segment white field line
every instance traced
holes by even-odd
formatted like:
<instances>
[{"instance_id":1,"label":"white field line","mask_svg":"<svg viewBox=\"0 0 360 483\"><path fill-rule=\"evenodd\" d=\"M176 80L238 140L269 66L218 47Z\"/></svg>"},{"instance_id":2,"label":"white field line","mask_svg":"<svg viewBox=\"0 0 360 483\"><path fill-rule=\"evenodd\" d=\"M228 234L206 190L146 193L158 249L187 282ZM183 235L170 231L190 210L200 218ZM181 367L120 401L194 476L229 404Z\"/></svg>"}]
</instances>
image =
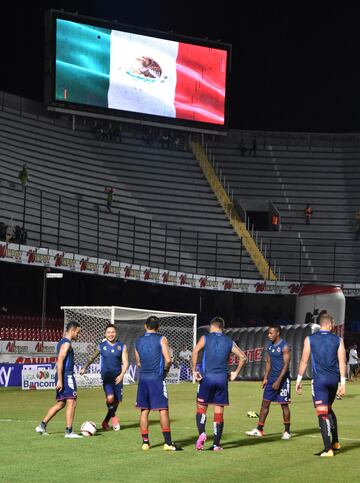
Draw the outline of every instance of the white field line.
<instances>
[{"instance_id":1,"label":"white field line","mask_svg":"<svg viewBox=\"0 0 360 483\"><path fill-rule=\"evenodd\" d=\"M358 438L351 438L343 437L339 437L339 440L342 441L342 440L349 441L358 441L359 443L360 439ZM305 435L305 437L314 438L321 438L321 435Z\"/></svg>"}]
</instances>

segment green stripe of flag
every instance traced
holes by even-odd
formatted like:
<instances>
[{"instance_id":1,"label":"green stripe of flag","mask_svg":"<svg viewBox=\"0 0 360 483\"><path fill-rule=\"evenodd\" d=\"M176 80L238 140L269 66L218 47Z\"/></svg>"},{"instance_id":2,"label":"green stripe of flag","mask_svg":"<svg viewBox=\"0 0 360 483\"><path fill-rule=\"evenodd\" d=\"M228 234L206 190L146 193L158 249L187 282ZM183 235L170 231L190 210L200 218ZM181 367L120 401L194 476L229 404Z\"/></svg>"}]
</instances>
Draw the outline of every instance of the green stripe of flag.
<instances>
[{"instance_id":1,"label":"green stripe of flag","mask_svg":"<svg viewBox=\"0 0 360 483\"><path fill-rule=\"evenodd\" d=\"M64 100L71 102L103 107L108 107L109 74L110 70L110 38L111 30L82 24L61 19L56 20L56 100Z\"/></svg>"}]
</instances>

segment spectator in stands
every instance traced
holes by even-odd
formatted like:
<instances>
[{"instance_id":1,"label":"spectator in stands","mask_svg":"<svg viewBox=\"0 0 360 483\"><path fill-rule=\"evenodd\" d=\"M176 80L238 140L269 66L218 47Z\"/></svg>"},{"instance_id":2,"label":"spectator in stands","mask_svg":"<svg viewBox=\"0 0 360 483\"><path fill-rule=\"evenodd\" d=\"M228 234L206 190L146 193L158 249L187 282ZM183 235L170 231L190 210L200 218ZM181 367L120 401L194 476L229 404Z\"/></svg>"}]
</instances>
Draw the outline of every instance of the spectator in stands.
<instances>
[{"instance_id":1,"label":"spectator in stands","mask_svg":"<svg viewBox=\"0 0 360 483\"><path fill-rule=\"evenodd\" d=\"M191 360L192 352L186 347L184 347L179 353L179 358L187 362L190 362Z\"/></svg>"},{"instance_id":2,"label":"spectator in stands","mask_svg":"<svg viewBox=\"0 0 360 483\"><path fill-rule=\"evenodd\" d=\"M188 151L189 147L190 139L189 135L187 133L183 133L181 136L180 141L181 150L184 151Z\"/></svg>"},{"instance_id":3,"label":"spectator in stands","mask_svg":"<svg viewBox=\"0 0 360 483\"><path fill-rule=\"evenodd\" d=\"M278 231L279 229L279 215L277 213L273 213L271 219L272 230L274 231Z\"/></svg>"},{"instance_id":4,"label":"spectator in stands","mask_svg":"<svg viewBox=\"0 0 360 483\"><path fill-rule=\"evenodd\" d=\"M112 212L112 208L113 196L115 189L111 187L107 187L105 190L105 191L107 194L107 210L110 212Z\"/></svg>"},{"instance_id":5,"label":"spectator in stands","mask_svg":"<svg viewBox=\"0 0 360 483\"><path fill-rule=\"evenodd\" d=\"M239 147L239 149L242 157L243 156L244 156L248 150L245 145L244 141L242 139Z\"/></svg>"},{"instance_id":6,"label":"spectator in stands","mask_svg":"<svg viewBox=\"0 0 360 483\"><path fill-rule=\"evenodd\" d=\"M113 131L113 139L118 143L122 143L122 127L123 126L119 125L115 127Z\"/></svg>"},{"instance_id":7,"label":"spectator in stands","mask_svg":"<svg viewBox=\"0 0 360 483\"><path fill-rule=\"evenodd\" d=\"M168 149L169 147L169 135L167 131L165 131L161 134L160 139L160 144L162 148Z\"/></svg>"},{"instance_id":8,"label":"spectator in stands","mask_svg":"<svg viewBox=\"0 0 360 483\"><path fill-rule=\"evenodd\" d=\"M175 150L179 151L181 147L181 141L179 136L176 136L173 143L174 147Z\"/></svg>"},{"instance_id":9,"label":"spectator in stands","mask_svg":"<svg viewBox=\"0 0 360 483\"><path fill-rule=\"evenodd\" d=\"M305 220L307 222L305 223L309 225L311 221L311 219L313 212L312 207L311 209L310 204L307 204L304 210Z\"/></svg>"},{"instance_id":10,"label":"spectator in stands","mask_svg":"<svg viewBox=\"0 0 360 483\"><path fill-rule=\"evenodd\" d=\"M103 129L102 135L102 139L105 140L110 140L112 139L112 135L111 124L110 122L109 125Z\"/></svg>"},{"instance_id":11,"label":"spectator in stands","mask_svg":"<svg viewBox=\"0 0 360 483\"><path fill-rule=\"evenodd\" d=\"M255 138L252 141L252 147L249 154L251 154L256 157L257 153L257 142Z\"/></svg>"},{"instance_id":12,"label":"spectator in stands","mask_svg":"<svg viewBox=\"0 0 360 483\"><path fill-rule=\"evenodd\" d=\"M28 184L29 176L28 177L27 165L24 163L21 170L20 171L18 176L22 186L22 191L25 192L27 184Z\"/></svg>"},{"instance_id":13,"label":"spectator in stands","mask_svg":"<svg viewBox=\"0 0 360 483\"><path fill-rule=\"evenodd\" d=\"M20 225L16 225L13 232L12 238L15 243L22 244L26 244L27 240L27 230L23 227L18 226Z\"/></svg>"},{"instance_id":14,"label":"spectator in stands","mask_svg":"<svg viewBox=\"0 0 360 483\"><path fill-rule=\"evenodd\" d=\"M11 216L10 220L10 224L8 226L7 224L6 233L6 238L5 238L7 242L10 242L12 240L14 231L14 226L13 219Z\"/></svg>"},{"instance_id":15,"label":"spectator in stands","mask_svg":"<svg viewBox=\"0 0 360 483\"><path fill-rule=\"evenodd\" d=\"M147 145L152 146L155 144L155 136L154 132L152 128L148 128L144 133L143 137Z\"/></svg>"},{"instance_id":16,"label":"spectator in stands","mask_svg":"<svg viewBox=\"0 0 360 483\"><path fill-rule=\"evenodd\" d=\"M96 139L102 139L102 136L103 130L101 126L95 125L95 135Z\"/></svg>"},{"instance_id":17,"label":"spectator in stands","mask_svg":"<svg viewBox=\"0 0 360 483\"><path fill-rule=\"evenodd\" d=\"M1 222L0 223L0 240L6 240L7 229L8 227L5 223Z\"/></svg>"},{"instance_id":18,"label":"spectator in stands","mask_svg":"<svg viewBox=\"0 0 360 483\"><path fill-rule=\"evenodd\" d=\"M357 211L355 215L355 239L357 242L360 238L360 211Z\"/></svg>"}]
</instances>

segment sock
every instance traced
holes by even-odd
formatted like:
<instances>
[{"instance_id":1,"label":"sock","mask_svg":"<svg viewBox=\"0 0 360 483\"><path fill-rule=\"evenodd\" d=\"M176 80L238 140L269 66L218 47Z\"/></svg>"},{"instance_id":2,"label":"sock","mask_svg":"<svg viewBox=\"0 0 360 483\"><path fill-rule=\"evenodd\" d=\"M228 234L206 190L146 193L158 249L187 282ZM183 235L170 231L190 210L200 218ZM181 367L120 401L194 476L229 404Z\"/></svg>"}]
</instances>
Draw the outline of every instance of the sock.
<instances>
[{"instance_id":1,"label":"sock","mask_svg":"<svg viewBox=\"0 0 360 483\"><path fill-rule=\"evenodd\" d=\"M107 403L108 411L108 412L105 418L106 422L107 421L111 420L109 419L115 416L115 414L117 406L113 403Z\"/></svg>"},{"instance_id":2,"label":"sock","mask_svg":"<svg viewBox=\"0 0 360 483\"><path fill-rule=\"evenodd\" d=\"M141 429L141 434L143 442L144 443L150 444L149 439L149 433L148 429Z\"/></svg>"},{"instance_id":3,"label":"sock","mask_svg":"<svg viewBox=\"0 0 360 483\"><path fill-rule=\"evenodd\" d=\"M73 431L72 427L66 427L65 432L68 433L68 434L73 432Z\"/></svg>"},{"instance_id":4,"label":"sock","mask_svg":"<svg viewBox=\"0 0 360 483\"><path fill-rule=\"evenodd\" d=\"M40 425L42 429L46 429L47 423L46 424L43 420L42 422L41 420Z\"/></svg>"},{"instance_id":5,"label":"sock","mask_svg":"<svg viewBox=\"0 0 360 483\"><path fill-rule=\"evenodd\" d=\"M205 433L206 420L207 418L206 413L204 408L201 408L197 410L196 417L196 422L198 430L199 436L201 433Z\"/></svg>"},{"instance_id":6,"label":"sock","mask_svg":"<svg viewBox=\"0 0 360 483\"><path fill-rule=\"evenodd\" d=\"M320 429L324 444L324 451L328 452L331 448L331 441L330 437L331 431L329 418L327 414L322 414L318 415Z\"/></svg>"},{"instance_id":7,"label":"sock","mask_svg":"<svg viewBox=\"0 0 360 483\"><path fill-rule=\"evenodd\" d=\"M284 431L290 433L290 421L284 421Z\"/></svg>"},{"instance_id":8,"label":"sock","mask_svg":"<svg viewBox=\"0 0 360 483\"><path fill-rule=\"evenodd\" d=\"M220 446L220 442L224 426L223 415L222 413L215 413L214 416L214 424L213 422L214 429L214 433L213 444L216 446Z\"/></svg>"},{"instance_id":9,"label":"sock","mask_svg":"<svg viewBox=\"0 0 360 483\"><path fill-rule=\"evenodd\" d=\"M259 431L263 431L264 429L264 423L262 423L258 422L257 428Z\"/></svg>"},{"instance_id":10,"label":"sock","mask_svg":"<svg viewBox=\"0 0 360 483\"><path fill-rule=\"evenodd\" d=\"M165 444L170 445L172 445L171 432L170 428L164 428L162 431L164 439Z\"/></svg>"},{"instance_id":11,"label":"sock","mask_svg":"<svg viewBox=\"0 0 360 483\"><path fill-rule=\"evenodd\" d=\"M338 443L339 441L338 436L337 419L335 414L331 408L330 408L328 416L329 416L330 425L331 429L332 439L332 443Z\"/></svg>"}]
</instances>

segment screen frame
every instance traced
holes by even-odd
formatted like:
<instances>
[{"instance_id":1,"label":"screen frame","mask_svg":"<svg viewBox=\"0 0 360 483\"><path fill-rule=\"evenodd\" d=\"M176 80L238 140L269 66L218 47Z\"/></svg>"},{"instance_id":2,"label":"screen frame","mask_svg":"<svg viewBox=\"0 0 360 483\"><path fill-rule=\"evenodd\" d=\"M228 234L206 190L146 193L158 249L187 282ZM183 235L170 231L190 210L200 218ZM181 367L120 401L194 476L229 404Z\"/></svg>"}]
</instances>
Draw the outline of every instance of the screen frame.
<instances>
[{"instance_id":1,"label":"screen frame","mask_svg":"<svg viewBox=\"0 0 360 483\"><path fill-rule=\"evenodd\" d=\"M45 12L45 38L44 87L44 103L48 110L84 116L160 126L165 126L174 129L184 129L199 132L215 132L222 134L228 129L229 121L230 89L231 63L232 48L231 44L200 39L188 36L131 26L113 21L112 22L52 9ZM162 39L225 50L227 54L224 118L224 125L183 119L166 117L155 115L75 103L59 100L55 98L56 70L56 19L62 19L85 24Z\"/></svg>"}]
</instances>

